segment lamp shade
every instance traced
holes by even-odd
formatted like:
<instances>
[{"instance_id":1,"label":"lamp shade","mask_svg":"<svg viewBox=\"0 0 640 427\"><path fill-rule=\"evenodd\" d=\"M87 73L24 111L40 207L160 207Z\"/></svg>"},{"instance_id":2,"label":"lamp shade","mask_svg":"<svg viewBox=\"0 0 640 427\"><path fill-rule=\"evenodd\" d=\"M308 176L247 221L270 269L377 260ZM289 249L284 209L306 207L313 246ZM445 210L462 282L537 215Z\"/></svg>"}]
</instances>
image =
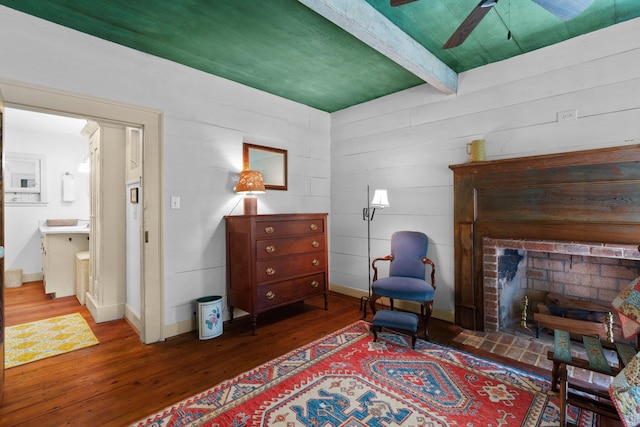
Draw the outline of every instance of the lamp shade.
<instances>
[{"instance_id":1,"label":"lamp shade","mask_svg":"<svg viewBox=\"0 0 640 427\"><path fill-rule=\"evenodd\" d=\"M235 192L238 193L244 193L257 194L265 192L265 188L262 176L260 171L254 170L243 170L240 174L238 184L236 185Z\"/></svg>"},{"instance_id":2,"label":"lamp shade","mask_svg":"<svg viewBox=\"0 0 640 427\"><path fill-rule=\"evenodd\" d=\"M373 208L380 208L389 207L390 205L388 199L387 190L383 189L376 189L374 193L374 195L370 205Z\"/></svg>"},{"instance_id":3,"label":"lamp shade","mask_svg":"<svg viewBox=\"0 0 640 427\"><path fill-rule=\"evenodd\" d=\"M82 163L79 164L77 170L81 173L90 173L90 163L88 155L86 155Z\"/></svg>"},{"instance_id":4,"label":"lamp shade","mask_svg":"<svg viewBox=\"0 0 640 427\"><path fill-rule=\"evenodd\" d=\"M78 165L77 171L81 173L90 173L90 164L87 159Z\"/></svg>"}]
</instances>

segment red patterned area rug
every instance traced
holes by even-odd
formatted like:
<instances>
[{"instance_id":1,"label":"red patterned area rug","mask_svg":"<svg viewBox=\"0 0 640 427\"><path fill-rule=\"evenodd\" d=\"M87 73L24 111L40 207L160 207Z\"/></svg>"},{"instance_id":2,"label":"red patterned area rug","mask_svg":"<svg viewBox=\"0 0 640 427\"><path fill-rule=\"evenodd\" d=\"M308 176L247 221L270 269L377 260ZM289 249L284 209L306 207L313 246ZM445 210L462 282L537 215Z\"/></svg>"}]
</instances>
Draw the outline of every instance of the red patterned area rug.
<instances>
[{"instance_id":1,"label":"red patterned area rug","mask_svg":"<svg viewBox=\"0 0 640 427\"><path fill-rule=\"evenodd\" d=\"M385 426L525 426L530 427L559 426L558 396L550 393L548 380L459 351L418 340L415 351L411 349L409 336L383 332L374 344L368 322L359 322L174 405L135 424L135 426L284 426L343 426L348 427ZM569 419L582 427L599 425L591 412L569 408Z\"/></svg>"}]
</instances>

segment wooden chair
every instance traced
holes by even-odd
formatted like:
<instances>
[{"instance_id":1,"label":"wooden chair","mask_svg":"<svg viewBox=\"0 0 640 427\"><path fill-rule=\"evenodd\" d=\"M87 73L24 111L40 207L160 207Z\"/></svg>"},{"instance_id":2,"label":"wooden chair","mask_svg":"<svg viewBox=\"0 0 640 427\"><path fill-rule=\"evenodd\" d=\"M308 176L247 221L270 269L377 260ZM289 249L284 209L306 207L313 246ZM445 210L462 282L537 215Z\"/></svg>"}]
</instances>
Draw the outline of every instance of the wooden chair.
<instances>
[{"instance_id":1,"label":"wooden chair","mask_svg":"<svg viewBox=\"0 0 640 427\"><path fill-rule=\"evenodd\" d=\"M569 404L619 421L619 416L607 390L598 389L592 384L585 384L569 376L567 367L571 366L604 375L613 377L618 374L636 353L636 348L628 344L614 342L613 333L613 313L607 313L605 322L597 322L578 320L538 313L534 313L534 319L539 326L554 330L554 350L548 352L547 358L553 362L551 383L552 391L559 391L560 426L567 426L566 409ZM586 358L576 357L571 354L571 346L572 336L581 338L585 348ZM604 354L604 348L614 352L617 356L617 364L611 364Z\"/></svg>"},{"instance_id":2,"label":"wooden chair","mask_svg":"<svg viewBox=\"0 0 640 427\"><path fill-rule=\"evenodd\" d=\"M420 303L420 316L423 327L425 340L429 340L427 325L432 313L433 305L433 299L436 287L435 280L435 264L427 257L428 243L428 238L424 233L412 231L396 231L391 238L391 254L384 257L375 258L372 263L374 274L372 285L372 295L370 299L370 306L373 314L376 314L376 301L382 297L389 298L391 311L394 309L394 300L414 301ZM381 261L389 261L389 276L385 278L379 278L376 263ZM428 280L426 274L426 265L431 266L431 272Z\"/></svg>"}]
</instances>

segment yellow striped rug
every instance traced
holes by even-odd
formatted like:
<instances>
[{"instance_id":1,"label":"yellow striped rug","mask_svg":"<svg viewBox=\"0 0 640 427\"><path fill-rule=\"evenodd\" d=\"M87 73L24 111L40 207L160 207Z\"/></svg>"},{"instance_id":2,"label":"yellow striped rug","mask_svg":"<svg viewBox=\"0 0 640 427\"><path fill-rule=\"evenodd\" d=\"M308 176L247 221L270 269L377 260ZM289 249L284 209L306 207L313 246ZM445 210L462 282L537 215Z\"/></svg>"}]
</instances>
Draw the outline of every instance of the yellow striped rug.
<instances>
[{"instance_id":1,"label":"yellow striped rug","mask_svg":"<svg viewBox=\"0 0 640 427\"><path fill-rule=\"evenodd\" d=\"M90 346L100 343L99 342L82 316L78 313L66 315L18 325L6 327L5 334L5 369Z\"/></svg>"}]
</instances>

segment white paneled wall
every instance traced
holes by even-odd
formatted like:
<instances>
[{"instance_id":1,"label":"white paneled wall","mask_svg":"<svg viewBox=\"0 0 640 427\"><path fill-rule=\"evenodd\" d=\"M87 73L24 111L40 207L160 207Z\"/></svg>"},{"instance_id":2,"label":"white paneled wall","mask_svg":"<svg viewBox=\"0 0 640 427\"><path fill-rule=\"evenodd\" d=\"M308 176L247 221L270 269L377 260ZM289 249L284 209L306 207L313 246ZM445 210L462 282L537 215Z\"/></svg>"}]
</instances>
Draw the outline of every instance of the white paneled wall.
<instances>
[{"instance_id":1,"label":"white paneled wall","mask_svg":"<svg viewBox=\"0 0 640 427\"><path fill-rule=\"evenodd\" d=\"M242 169L242 142L246 141L289 150L289 191L270 191L259 197L258 213L330 212L330 118L329 114L223 79L64 28L0 6L0 80L12 81L134 105L162 112L164 225L164 322L167 336L187 330L193 323L195 298L210 295L225 295L225 252L224 215L242 213L242 203L233 210L238 198L233 191L238 172ZM170 196L181 197L181 210L169 209Z\"/></svg>"},{"instance_id":2,"label":"white paneled wall","mask_svg":"<svg viewBox=\"0 0 640 427\"><path fill-rule=\"evenodd\" d=\"M448 165L467 162L466 144L474 139L486 139L487 160L640 143L640 18L512 59L473 70L461 75L458 95L444 96L425 85L332 114L331 173L332 222L331 233L331 281L337 287L355 295L367 293L367 229L361 213L366 204L366 187L388 189L391 207L377 212L371 225L372 257L387 255L390 235L396 230L417 230L428 234L430 243L428 256L438 265L434 316L453 319L454 298L453 233L453 175ZM557 112L577 109L577 120L557 122Z\"/></svg>"}]
</instances>

